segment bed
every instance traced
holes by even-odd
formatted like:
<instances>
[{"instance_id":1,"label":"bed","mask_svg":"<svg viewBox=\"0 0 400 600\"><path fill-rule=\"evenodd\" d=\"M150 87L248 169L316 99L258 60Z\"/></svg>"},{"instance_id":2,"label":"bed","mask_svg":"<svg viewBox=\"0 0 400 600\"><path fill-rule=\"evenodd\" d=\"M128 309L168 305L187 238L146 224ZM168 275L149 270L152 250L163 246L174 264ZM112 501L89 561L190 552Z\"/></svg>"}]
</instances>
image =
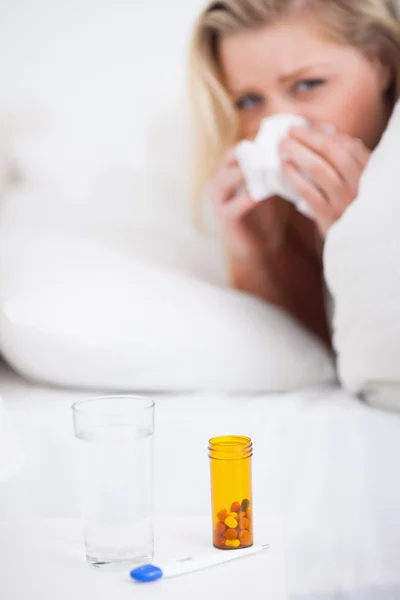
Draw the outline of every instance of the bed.
<instances>
[{"instance_id":1,"label":"bed","mask_svg":"<svg viewBox=\"0 0 400 600\"><path fill-rule=\"evenodd\" d=\"M0 191L2 195L0 229L0 345L3 355L24 378L3 364L0 370L0 391L26 452L25 468L0 487L0 519L72 518L79 515L75 449L70 408L73 401L91 395L90 388L118 391L137 389L156 392L156 512L160 515L206 516L209 505L207 442L210 436L226 433L250 434L254 440L254 493L257 512L281 523L286 551L290 600L390 600L400 597L400 415L370 408L338 387L331 354L282 313L250 297L227 290L224 257L217 239L193 232L187 202L185 106L181 94L187 33L202 0L140 4L140 19L132 3L86 0L77 3L34 0L21 11L17 3L0 8L0 74L6 93L0 98ZM332 280L350 265L347 251L329 272ZM357 364L366 365L358 343L355 348ZM162 46L149 44L149 30ZM203 393L186 393L187 389L203 389ZM353 365L353 346L347 364Z\"/></svg>"},{"instance_id":2,"label":"bed","mask_svg":"<svg viewBox=\"0 0 400 600\"><path fill-rule=\"evenodd\" d=\"M254 495L257 515L277 520L282 528L286 555L290 598L388 600L400 596L400 520L398 516L400 494L400 416L367 407L333 385L316 387L286 394L157 394L156 399L156 511L158 515L181 515L192 517L209 514L209 494L207 442L210 436L223 433L244 433L252 436L255 444L254 467ZM3 365L0 377L0 391L25 448L26 460L24 468L12 479L2 485L0 497L0 518L50 518L79 516L79 502L76 484L75 440L73 436L70 406L74 400L88 396L89 392L71 391L38 386L24 381Z\"/></svg>"}]
</instances>

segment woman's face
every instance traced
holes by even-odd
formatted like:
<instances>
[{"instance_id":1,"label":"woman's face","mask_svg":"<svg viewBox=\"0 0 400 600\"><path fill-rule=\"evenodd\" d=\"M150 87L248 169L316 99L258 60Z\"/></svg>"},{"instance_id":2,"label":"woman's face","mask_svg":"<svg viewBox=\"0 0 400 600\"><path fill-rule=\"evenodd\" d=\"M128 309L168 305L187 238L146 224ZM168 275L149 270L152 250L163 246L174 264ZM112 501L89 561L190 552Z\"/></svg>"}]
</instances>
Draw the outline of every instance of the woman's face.
<instances>
[{"instance_id":1,"label":"woman's face","mask_svg":"<svg viewBox=\"0 0 400 600\"><path fill-rule=\"evenodd\" d=\"M392 79L391 69L377 55L367 58L354 47L335 43L324 38L313 22L296 20L297 22L288 21L256 31L247 32L228 37L221 41L220 52L221 65L227 89L237 108L242 138L252 139L256 136L262 119L278 113L296 113L310 120L332 124L340 131L357 138L361 138L368 147L375 148L386 126L390 111L386 98Z\"/></svg>"}]
</instances>

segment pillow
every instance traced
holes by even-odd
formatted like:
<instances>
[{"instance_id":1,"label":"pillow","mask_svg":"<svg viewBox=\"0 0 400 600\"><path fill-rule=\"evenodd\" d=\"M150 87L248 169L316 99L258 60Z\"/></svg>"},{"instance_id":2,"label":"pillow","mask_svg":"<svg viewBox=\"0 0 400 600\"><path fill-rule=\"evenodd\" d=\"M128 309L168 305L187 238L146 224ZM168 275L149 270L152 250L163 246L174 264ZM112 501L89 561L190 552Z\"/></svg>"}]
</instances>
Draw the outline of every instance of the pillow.
<instances>
[{"instance_id":1,"label":"pillow","mask_svg":"<svg viewBox=\"0 0 400 600\"><path fill-rule=\"evenodd\" d=\"M332 358L326 348L284 313L250 296L208 283L176 269L163 267L96 244L90 249L83 244L75 243L74 248L77 253L76 263L52 278L47 286L33 286L27 291L4 301L0 313L0 343L7 360L24 376L34 380L53 384L111 390L163 391L210 390L239 391L285 391L314 384L334 381Z\"/></svg>"},{"instance_id":2,"label":"pillow","mask_svg":"<svg viewBox=\"0 0 400 600\"><path fill-rule=\"evenodd\" d=\"M151 172L136 176L121 166L80 161L79 166L64 153L62 170L54 159L59 146L52 142L46 151L19 152L18 162L30 176L10 187L3 199L0 229L0 346L6 359L24 376L37 381L59 385L110 390L168 390L285 391L304 386L332 381L335 375L331 356L325 347L286 314L252 297L228 288L223 254L218 241L201 236L193 227L181 205L186 197L180 187L179 168L175 179L158 171L155 186ZM141 207L149 204L157 209L151 214Z\"/></svg>"}]
</instances>

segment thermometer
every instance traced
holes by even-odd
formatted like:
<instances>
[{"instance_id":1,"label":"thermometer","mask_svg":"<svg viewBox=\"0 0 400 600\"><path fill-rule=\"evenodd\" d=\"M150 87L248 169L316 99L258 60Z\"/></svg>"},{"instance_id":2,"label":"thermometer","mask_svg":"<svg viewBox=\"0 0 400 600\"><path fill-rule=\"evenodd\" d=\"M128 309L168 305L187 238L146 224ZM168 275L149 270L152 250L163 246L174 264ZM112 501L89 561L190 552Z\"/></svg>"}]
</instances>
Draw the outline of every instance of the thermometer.
<instances>
[{"instance_id":1,"label":"thermometer","mask_svg":"<svg viewBox=\"0 0 400 600\"><path fill-rule=\"evenodd\" d=\"M157 581L155 580L170 578L188 574L194 572L204 570L227 562L243 558L266 551L270 548L270 544L265 544L234 551L222 551L211 554L200 556L186 556L171 562L164 565L157 566L150 564L146 564L136 568L130 572L130 576L134 581L142 583Z\"/></svg>"}]
</instances>

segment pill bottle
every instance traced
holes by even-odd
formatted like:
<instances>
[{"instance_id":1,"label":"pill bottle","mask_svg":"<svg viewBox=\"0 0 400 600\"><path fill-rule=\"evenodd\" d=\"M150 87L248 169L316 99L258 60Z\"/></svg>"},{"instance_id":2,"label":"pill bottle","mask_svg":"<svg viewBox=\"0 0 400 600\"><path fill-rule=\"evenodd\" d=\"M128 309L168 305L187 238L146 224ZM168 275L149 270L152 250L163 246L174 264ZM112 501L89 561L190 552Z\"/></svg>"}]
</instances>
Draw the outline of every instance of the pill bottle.
<instances>
[{"instance_id":1,"label":"pill bottle","mask_svg":"<svg viewBox=\"0 0 400 600\"><path fill-rule=\"evenodd\" d=\"M213 537L213 545L220 549L238 549L248 547L253 544L253 517L252 494L252 465L253 445L250 437L238 436L213 437L209 442L209 450L211 485L211 494Z\"/></svg>"}]
</instances>

